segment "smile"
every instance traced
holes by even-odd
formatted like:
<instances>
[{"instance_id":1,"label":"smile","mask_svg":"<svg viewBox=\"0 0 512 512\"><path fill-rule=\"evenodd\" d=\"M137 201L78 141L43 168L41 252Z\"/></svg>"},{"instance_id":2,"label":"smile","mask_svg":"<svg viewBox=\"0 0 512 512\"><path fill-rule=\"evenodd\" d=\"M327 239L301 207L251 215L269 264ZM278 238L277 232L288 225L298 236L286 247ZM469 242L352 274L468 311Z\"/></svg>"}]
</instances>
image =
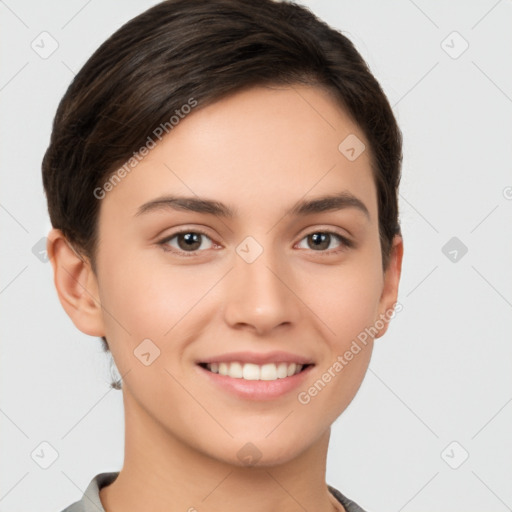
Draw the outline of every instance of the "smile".
<instances>
[{"instance_id":1,"label":"smile","mask_svg":"<svg viewBox=\"0 0 512 512\"><path fill-rule=\"evenodd\" d=\"M309 365L283 362L279 363L269 363L260 365L252 363L243 363L236 361L232 362L206 363L199 365L211 372L236 379L241 379L251 381L273 381L290 377L299 373Z\"/></svg>"},{"instance_id":2,"label":"smile","mask_svg":"<svg viewBox=\"0 0 512 512\"><path fill-rule=\"evenodd\" d=\"M271 352L261 353L249 351L230 352L208 356L201 360L196 360L196 366L199 376L217 389L239 399L257 401L268 401L287 396L292 397L292 392L302 386L316 365L315 361L310 356L292 353L284 351L275 350Z\"/></svg>"}]
</instances>

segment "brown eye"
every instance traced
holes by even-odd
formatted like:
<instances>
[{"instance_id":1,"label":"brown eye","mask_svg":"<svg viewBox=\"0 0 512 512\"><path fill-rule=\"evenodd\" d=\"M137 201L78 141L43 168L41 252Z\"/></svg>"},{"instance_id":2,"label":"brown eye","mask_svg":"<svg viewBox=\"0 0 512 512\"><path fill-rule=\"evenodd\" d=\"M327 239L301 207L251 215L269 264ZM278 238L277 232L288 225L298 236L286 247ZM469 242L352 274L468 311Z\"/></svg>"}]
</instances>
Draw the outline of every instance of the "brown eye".
<instances>
[{"instance_id":1,"label":"brown eye","mask_svg":"<svg viewBox=\"0 0 512 512\"><path fill-rule=\"evenodd\" d=\"M330 232L325 232L313 232L303 238L299 244L299 248L309 249L321 252L327 252L328 250L351 247L352 243L347 239L336 233ZM303 244L305 240L306 245Z\"/></svg>"},{"instance_id":2,"label":"brown eye","mask_svg":"<svg viewBox=\"0 0 512 512\"><path fill-rule=\"evenodd\" d=\"M203 250L211 248L213 244L210 238L202 233L189 231L191 232L183 232L177 233L163 241L162 243L171 247L179 251L188 252L194 252L199 250Z\"/></svg>"},{"instance_id":3,"label":"brown eye","mask_svg":"<svg viewBox=\"0 0 512 512\"><path fill-rule=\"evenodd\" d=\"M328 249L331 241L331 235L326 233L315 233L307 236L308 242L309 247L315 250L323 250Z\"/></svg>"}]
</instances>

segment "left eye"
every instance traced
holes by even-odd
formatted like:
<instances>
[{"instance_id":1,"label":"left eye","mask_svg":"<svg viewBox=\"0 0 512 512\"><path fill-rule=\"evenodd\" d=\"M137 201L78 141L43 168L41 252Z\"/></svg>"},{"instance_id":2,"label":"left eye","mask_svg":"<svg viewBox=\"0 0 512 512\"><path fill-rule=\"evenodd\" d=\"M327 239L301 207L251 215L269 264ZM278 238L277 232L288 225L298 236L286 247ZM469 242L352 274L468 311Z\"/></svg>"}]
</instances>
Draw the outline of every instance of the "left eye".
<instances>
[{"instance_id":1,"label":"left eye","mask_svg":"<svg viewBox=\"0 0 512 512\"><path fill-rule=\"evenodd\" d=\"M327 232L315 232L310 234L303 238L299 244L299 248L311 249L317 251L325 251L326 249L330 249L337 248L343 246L350 246L349 242L343 237L335 233ZM302 242L306 240L307 247L301 246ZM330 243L334 241L338 244L334 246L333 248Z\"/></svg>"},{"instance_id":2,"label":"left eye","mask_svg":"<svg viewBox=\"0 0 512 512\"><path fill-rule=\"evenodd\" d=\"M176 249L187 252L193 252L200 249L203 250L213 248L213 241L205 234L191 231L192 232L184 232L178 233L170 237L163 241L164 245L169 245Z\"/></svg>"}]
</instances>

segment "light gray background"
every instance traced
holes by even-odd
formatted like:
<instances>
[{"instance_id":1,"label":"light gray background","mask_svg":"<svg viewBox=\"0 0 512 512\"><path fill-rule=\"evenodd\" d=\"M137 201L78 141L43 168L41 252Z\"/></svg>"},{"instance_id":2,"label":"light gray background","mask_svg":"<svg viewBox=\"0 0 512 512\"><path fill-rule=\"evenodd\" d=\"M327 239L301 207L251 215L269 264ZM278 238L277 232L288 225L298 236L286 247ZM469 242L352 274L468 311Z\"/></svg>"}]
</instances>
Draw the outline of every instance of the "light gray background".
<instances>
[{"instance_id":1,"label":"light gray background","mask_svg":"<svg viewBox=\"0 0 512 512\"><path fill-rule=\"evenodd\" d=\"M508 1L330 1L314 0L303 2L326 21L342 31L356 44L387 93L404 134L404 161L400 203L405 252L400 298L404 308L393 321L387 335L377 342L370 369L357 397L334 426L326 480L370 511L476 511L497 512L512 510L512 348L510 330L512 299L512 180L510 147L512 131L512 3ZM58 511L78 499L95 473L120 469L123 458L123 416L121 392L109 389L109 364L98 339L81 334L65 315L54 291L50 264L41 262L31 250L50 229L40 175L40 162L47 145L56 106L72 78L99 44L124 22L152 5L154 1L75 0L47 2L0 0L1 39L0 54L1 149L0 225L2 233L0 287L2 351L1 382L0 511ZM45 60L30 47L47 30L60 46ZM441 249L454 236L469 249L464 256L446 256ZM40 443L47 442L59 453L56 461L46 470L38 465L50 460L51 448ZM464 39L470 47L456 58L464 47Z\"/></svg>"}]
</instances>

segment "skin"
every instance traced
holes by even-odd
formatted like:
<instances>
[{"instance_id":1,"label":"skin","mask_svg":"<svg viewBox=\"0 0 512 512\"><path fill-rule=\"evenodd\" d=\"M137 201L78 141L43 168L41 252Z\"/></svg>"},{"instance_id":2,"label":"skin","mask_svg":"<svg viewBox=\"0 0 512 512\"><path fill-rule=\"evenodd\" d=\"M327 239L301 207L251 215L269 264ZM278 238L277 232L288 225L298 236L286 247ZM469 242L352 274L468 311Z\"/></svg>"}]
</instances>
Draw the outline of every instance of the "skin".
<instances>
[{"instance_id":1,"label":"skin","mask_svg":"<svg viewBox=\"0 0 512 512\"><path fill-rule=\"evenodd\" d=\"M90 261L74 252L58 229L50 231L48 247L60 301L77 328L92 336L106 336L123 381L125 416L125 462L117 480L101 490L100 497L106 511L184 511L190 509L227 512L238 510L252 511L343 510L326 488L325 473L330 426L354 398L370 362L373 339L307 404L299 403L297 393L308 389L347 350L358 334L392 309L397 300L403 250L402 238L395 236L388 270L383 273L379 237L376 187L372 176L370 147L360 129L326 91L318 87L298 85L286 87L255 87L235 94L186 116L101 203L96 274L91 270ZM214 386L197 367L196 360L235 351L267 352L281 350L308 357L315 363L301 387L271 401L241 399ZM140 205L169 194L206 197L226 204L237 213L233 218L170 208L135 215ZM365 203L369 216L352 206L305 216L286 214L296 202L342 191L349 192ZM158 243L181 230L207 233L193 256L180 255L182 236ZM366 143L366 150L351 162L337 148L350 133ZM147 367L134 356L134 350L147 337L160 349L160 356ZM250 265L235 250L248 235L255 239L264 252ZM307 235L335 231L354 243L348 248L334 236L319 250ZM249 441L262 455L255 467L246 465L236 454ZM387 322L375 337L384 335Z\"/></svg>"}]
</instances>

